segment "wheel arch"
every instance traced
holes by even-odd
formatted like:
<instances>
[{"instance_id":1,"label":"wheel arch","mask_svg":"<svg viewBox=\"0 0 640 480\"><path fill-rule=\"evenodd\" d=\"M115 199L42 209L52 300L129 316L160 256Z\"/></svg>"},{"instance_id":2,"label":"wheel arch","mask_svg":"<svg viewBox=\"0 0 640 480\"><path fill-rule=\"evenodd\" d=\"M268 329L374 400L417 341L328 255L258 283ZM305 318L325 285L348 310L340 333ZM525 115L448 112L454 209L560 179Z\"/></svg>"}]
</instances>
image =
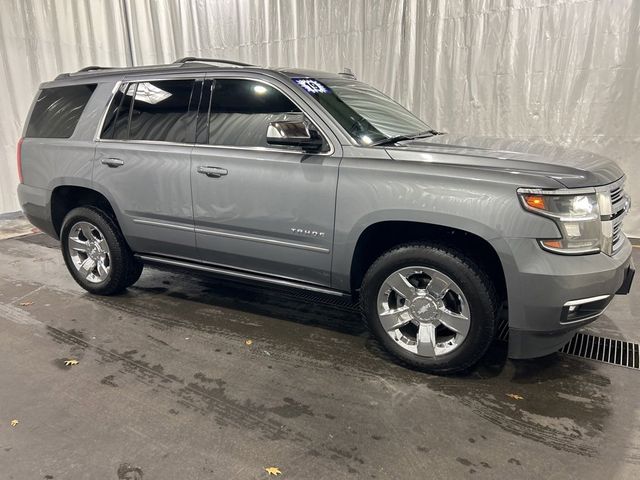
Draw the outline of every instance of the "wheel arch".
<instances>
[{"instance_id":1,"label":"wheel arch","mask_svg":"<svg viewBox=\"0 0 640 480\"><path fill-rule=\"evenodd\" d=\"M50 207L51 219L56 235L59 236L62 228L62 224L67 213L75 208L83 206L93 206L99 208L117 223L117 215L111 203L106 196L94 189L86 186L74 185L61 185L54 188L51 194Z\"/></svg>"},{"instance_id":2,"label":"wheel arch","mask_svg":"<svg viewBox=\"0 0 640 480\"><path fill-rule=\"evenodd\" d=\"M354 243L349 270L349 287L354 297L358 297L358 292L367 269L381 254L399 244L418 241L436 242L454 248L474 260L491 278L502 300L507 301L508 295L504 267L498 253L490 241L475 232L445 225L408 220L383 220L371 224L362 230Z\"/></svg>"}]
</instances>

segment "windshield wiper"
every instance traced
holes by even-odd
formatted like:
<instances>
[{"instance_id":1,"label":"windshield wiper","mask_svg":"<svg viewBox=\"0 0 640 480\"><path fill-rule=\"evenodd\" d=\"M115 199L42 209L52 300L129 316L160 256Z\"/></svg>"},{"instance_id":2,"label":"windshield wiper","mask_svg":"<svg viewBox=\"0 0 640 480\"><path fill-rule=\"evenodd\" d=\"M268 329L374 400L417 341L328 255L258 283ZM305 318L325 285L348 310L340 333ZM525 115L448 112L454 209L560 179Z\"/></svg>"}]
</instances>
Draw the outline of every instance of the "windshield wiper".
<instances>
[{"instance_id":1,"label":"windshield wiper","mask_svg":"<svg viewBox=\"0 0 640 480\"><path fill-rule=\"evenodd\" d=\"M384 139L380 140L369 145L370 146L379 146L390 145L401 141L418 139L419 138L426 138L438 135L444 134L444 132L440 132L432 129L412 134L397 135Z\"/></svg>"}]
</instances>

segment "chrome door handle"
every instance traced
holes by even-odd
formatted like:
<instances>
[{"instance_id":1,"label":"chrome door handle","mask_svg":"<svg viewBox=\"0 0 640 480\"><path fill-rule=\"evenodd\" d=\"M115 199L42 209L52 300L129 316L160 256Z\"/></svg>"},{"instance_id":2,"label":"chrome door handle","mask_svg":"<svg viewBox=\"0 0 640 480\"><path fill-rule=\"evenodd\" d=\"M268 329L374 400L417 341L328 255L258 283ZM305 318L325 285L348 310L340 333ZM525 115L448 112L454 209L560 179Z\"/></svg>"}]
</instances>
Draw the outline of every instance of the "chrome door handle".
<instances>
[{"instance_id":1,"label":"chrome door handle","mask_svg":"<svg viewBox=\"0 0 640 480\"><path fill-rule=\"evenodd\" d=\"M116 158L102 158L101 161L102 164L107 166L111 168L116 168L120 166L124 165L124 161L120 159Z\"/></svg>"},{"instance_id":2,"label":"chrome door handle","mask_svg":"<svg viewBox=\"0 0 640 480\"><path fill-rule=\"evenodd\" d=\"M198 173L206 175L212 178L218 178L224 176L228 174L228 170L222 168L211 166L200 166L196 169Z\"/></svg>"}]
</instances>

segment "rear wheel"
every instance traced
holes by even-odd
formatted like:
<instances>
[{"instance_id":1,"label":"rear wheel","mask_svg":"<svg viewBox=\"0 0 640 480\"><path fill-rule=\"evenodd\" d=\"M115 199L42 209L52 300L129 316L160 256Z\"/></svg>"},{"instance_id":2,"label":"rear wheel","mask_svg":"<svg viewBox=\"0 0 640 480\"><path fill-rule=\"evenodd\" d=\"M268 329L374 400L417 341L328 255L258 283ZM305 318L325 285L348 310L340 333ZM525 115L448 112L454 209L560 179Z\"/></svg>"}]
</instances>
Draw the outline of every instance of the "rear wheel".
<instances>
[{"instance_id":1,"label":"rear wheel","mask_svg":"<svg viewBox=\"0 0 640 480\"><path fill-rule=\"evenodd\" d=\"M69 212L64 220L60 236L63 256L68 269L78 284L91 293L103 295L109 295L120 292L137 281L143 271L143 264L135 259L116 223L112 219L99 209L91 207L79 207Z\"/></svg>"},{"instance_id":2,"label":"rear wheel","mask_svg":"<svg viewBox=\"0 0 640 480\"><path fill-rule=\"evenodd\" d=\"M379 341L396 357L414 367L432 373L453 373L467 369L473 365L484 355L494 336L496 325L496 294L492 282L474 262L459 252L441 245L423 243L402 245L387 252L377 259L366 273L361 290L361 306L369 328Z\"/></svg>"}]
</instances>

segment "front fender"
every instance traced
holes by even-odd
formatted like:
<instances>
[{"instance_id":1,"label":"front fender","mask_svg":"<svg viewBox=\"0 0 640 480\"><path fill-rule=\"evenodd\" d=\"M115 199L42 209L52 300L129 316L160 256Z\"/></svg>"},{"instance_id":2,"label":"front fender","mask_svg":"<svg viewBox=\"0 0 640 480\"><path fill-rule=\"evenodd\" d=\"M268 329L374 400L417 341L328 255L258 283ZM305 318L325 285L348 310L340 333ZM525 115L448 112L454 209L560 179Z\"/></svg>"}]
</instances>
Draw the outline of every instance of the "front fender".
<instances>
[{"instance_id":1,"label":"front fender","mask_svg":"<svg viewBox=\"0 0 640 480\"><path fill-rule=\"evenodd\" d=\"M332 287L346 291L351 289L350 274L355 251L359 238L367 228L380 222L395 221L414 222L448 228L470 233L494 245L500 238L557 238L560 233L552 220L526 212L518 201L517 192L518 185L509 182L510 178L479 178L476 174L457 168L384 160L344 159L341 164L337 196L332 267ZM508 249L503 249L507 257Z\"/></svg>"}]
</instances>

